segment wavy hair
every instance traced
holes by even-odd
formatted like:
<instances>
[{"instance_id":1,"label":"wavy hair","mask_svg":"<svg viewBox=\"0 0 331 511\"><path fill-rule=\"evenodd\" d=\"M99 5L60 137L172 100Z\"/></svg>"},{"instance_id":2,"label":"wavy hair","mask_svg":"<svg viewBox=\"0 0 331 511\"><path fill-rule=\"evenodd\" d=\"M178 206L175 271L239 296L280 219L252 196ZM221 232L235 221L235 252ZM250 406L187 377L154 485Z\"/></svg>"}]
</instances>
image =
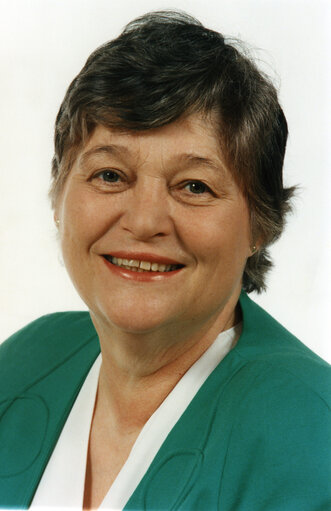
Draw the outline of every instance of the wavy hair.
<instances>
[{"instance_id":1,"label":"wavy hair","mask_svg":"<svg viewBox=\"0 0 331 511\"><path fill-rule=\"evenodd\" d=\"M248 292L255 291L260 292L266 288L265 275L272 265L267 247L279 237L284 227L286 214L290 211L290 203L295 187L283 188L282 170L288 132L286 119L279 103L275 87L247 55L217 32L206 28L195 18L179 11L164 11L149 13L129 23L118 37L95 50L69 87L57 115L55 129L55 152L52 162L52 180L50 195L53 208L76 156L78 147L88 139L97 125L135 131L146 130L166 125L185 115L197 112L216 113L219 140L227 164L245 196L250 210L253 240L262 240L261 246L247 261L243 276L243 288Z\"/></svg>"}]
</instances>

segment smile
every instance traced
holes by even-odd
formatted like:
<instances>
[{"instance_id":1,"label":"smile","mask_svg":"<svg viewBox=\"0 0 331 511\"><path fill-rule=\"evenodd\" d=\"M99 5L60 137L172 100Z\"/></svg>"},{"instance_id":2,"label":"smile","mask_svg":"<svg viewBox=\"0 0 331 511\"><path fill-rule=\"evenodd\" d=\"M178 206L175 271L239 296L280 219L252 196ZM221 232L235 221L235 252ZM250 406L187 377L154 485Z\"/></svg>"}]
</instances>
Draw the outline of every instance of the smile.
<instances>
[{"instance_id":1,"label":"smile","mask_svg":"<svg viewBox=\"0 0 331 511\"><path fill-rule=\"evenodd\" d=\"M131 259L118 258L110 255L104 255L105 259L114 265L134 272L143 273L159 272L159 273L176 271L180 269L184 266L180 264L166 264L160 263L141 260Z\"/></svg>"}]
</instances>

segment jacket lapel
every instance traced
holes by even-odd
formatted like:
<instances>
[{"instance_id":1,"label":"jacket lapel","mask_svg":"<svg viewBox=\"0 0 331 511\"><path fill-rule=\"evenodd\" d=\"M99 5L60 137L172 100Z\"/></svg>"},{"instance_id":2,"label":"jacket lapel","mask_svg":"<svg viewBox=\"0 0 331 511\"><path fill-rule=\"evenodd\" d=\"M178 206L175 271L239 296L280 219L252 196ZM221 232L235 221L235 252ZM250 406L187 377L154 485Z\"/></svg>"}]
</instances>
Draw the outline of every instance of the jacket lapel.
<instances>
[{"instance_id":1,"label":"jacket lapel","mask_svg":"<svg viewBox=\"0 0 331 511\"><path fill-rule=\"evenodd\" d=\"M0 379L0 507L28 508L47 463L78 393L90 368L100 351L97 337L88 313L62 313L42 318L13 336L1 347L1 364L4 369Z\"/></svg>"}]
</instances>

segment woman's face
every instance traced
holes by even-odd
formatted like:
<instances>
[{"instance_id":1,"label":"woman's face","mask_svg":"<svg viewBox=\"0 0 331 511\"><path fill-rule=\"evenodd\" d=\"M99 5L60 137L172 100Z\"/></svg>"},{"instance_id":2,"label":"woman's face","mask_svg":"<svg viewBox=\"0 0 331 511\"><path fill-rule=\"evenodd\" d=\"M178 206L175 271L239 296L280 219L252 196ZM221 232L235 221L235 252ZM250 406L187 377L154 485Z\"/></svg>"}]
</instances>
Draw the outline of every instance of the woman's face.
<instances>
[{"instance_id":1,"label":"woman's face","mask_svg":"<svg viewBox=\"0 0 331 511\"><path fill-rule=\"evenodd\" d=\"M98 323L114 326L128 332L151 332L161 328L171 328L189 323L198 325L217 317L234 294L240 292L242 275L251 246L249 213L246 201L223 162L215 129L211 122L195 114L164 127L142 132L119 132L99 126L79 153L67 179L56 208L56 215L60 221L60 235L64 261L73 283Z\"/></svg>"}]
</instances>

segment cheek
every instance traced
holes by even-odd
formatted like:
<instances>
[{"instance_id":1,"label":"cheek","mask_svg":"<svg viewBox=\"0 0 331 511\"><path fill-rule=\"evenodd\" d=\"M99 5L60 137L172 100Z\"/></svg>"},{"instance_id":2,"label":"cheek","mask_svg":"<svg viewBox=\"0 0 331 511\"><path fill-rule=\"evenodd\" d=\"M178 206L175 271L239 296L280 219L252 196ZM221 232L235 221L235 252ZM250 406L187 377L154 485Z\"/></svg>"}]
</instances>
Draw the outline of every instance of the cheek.
<instances>
[{"instance_id":1,"label":"cheek","mask_svg":"<svg viewBox=\"0 0 331 511\"><path fill-rule=\"evenodd\" d=\"M107 233L116 220L116 213L118 209L116 204L116 200L109 201L108 197L104 195L97 195L88 190L80 191L73 189L69 189L63 199L61 213L63 225L63 244L67 243L70 245L78 245L82 248L88 249L93 243Z\"/></svg>"},{"instance_id":2,"label":"cheek","mask_svg":"<svg viewBox=\"0 0 331 511\"><path fill-rule=\"evenodd\" d=\"M181 226L181 238L197 260L208 265L217 264L219 262L223 264L227 261L229 265L238 263L241 267L249 256L250 244L250 226L248 210L245 204L239 203L230 207L215 208L215 210L207 210L207 208L202 208L198 215L196 211L182 219Z\"/></svg>"}]
</instances>

